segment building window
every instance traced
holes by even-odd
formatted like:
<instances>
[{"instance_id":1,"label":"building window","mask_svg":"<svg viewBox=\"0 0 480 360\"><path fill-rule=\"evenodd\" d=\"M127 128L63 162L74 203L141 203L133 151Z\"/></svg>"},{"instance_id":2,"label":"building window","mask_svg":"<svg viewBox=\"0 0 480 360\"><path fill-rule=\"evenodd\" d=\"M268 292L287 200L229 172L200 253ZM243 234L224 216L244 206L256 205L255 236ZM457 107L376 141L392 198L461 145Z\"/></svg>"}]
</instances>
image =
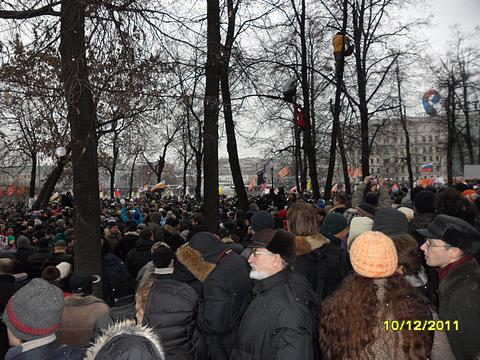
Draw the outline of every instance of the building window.
<instances>
[{"instance_id":1,"label":"building window","mask_svg":"<svg viewBox=\"0 0 480 360\"><path fill-rule=\"evenodd\" d=\"M436 156L436 160L438 163L439 159L439 156Z\"/></svg>"},{"instance_id":2,"label":"building window","mask_svg":"<svg viewBox=\"0 0 480 360\"><path fill-rule=\"evenodd\" d=\"M426 137L424 136L422 136L422 142L425 143L426 141Z\"/></svg>"},{"instance_id":3,"label":"building window","mask_svg":"<svg viewBox=\"0 0 480 360\"><path fill-rule=\"evenodd\" d=\"M429 142L432 142L432 137L433 136L429 135Z\"/></svg>"},{"instance_id":4,"label":"building window","mask_svg":"<svg viewBox=\"0 0 480 360\"><path fill-rule=\"evenodd\" d=\"M423 161L426 162L427 160L426 161L426 156L423 156Z\"/></svg>"}]
</instances>

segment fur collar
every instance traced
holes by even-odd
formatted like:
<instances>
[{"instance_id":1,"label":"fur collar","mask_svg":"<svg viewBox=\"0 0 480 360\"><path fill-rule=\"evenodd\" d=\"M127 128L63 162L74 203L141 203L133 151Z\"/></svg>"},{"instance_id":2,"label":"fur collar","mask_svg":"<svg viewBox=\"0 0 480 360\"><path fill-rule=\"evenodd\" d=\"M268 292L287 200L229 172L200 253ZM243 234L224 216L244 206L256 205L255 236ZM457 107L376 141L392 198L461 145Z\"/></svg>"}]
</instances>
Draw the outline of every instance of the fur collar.
<instances>
[{"instance_id":1,"label":"fur collar","mask_svg":"<svg viewBox=\"0 0 480 360\"><path fill-rule=\"evenodd\" d=\"M199 280L203 282L211 272L215 269L216 265L207 261L203 259L202 255L188 244L184 244L177 250L176 255L178 260Z\"/></svg>"},{"instance_id":2,"label":"fur collar","mask_svg":"<svg viewBox=\"0 0 480 360\"><path fill-rule=\"evenodd\" d=\"M102 335L98 337L95 342L87 351L85 360L94 360L102 348L115 337L121 335L125 335L138 336L147 338L158 351L162 355L161 358L164 359L164 351L157 336L152 329L146 326L136 325L134 320L126 320L114 324L104 331Z\"/></svg>"},{"instance_id":3,"label":"fur collar","mask_svg":"<svg viewBox=\"0 0 480 360\"><path fill-rule=\"evenodd\" d=\"M329 243L329 239L320 234L315 234L307 236L296 236L295 240L296 254L298 256L304 255L313 251Z\"/></svg>"}]
</instances>

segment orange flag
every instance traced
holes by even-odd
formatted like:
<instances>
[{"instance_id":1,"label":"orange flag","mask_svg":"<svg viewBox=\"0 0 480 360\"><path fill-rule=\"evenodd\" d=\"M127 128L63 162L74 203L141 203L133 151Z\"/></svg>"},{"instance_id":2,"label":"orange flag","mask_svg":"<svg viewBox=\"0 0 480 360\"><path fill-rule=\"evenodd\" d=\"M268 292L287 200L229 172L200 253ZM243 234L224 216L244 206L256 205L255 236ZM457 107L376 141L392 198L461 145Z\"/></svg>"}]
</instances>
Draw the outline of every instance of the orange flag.
<instances>
[{"instance_id":1,"label":"orange flag","mask_svg":"<svg viewBox=\"0 0 480 360\"><path fill-rule=\"evenodd\" d=\"M288 167L285 167L281 169L278 174L280 178L281 177L282 178L288 176Z\"/></svg>"}]
</instances>

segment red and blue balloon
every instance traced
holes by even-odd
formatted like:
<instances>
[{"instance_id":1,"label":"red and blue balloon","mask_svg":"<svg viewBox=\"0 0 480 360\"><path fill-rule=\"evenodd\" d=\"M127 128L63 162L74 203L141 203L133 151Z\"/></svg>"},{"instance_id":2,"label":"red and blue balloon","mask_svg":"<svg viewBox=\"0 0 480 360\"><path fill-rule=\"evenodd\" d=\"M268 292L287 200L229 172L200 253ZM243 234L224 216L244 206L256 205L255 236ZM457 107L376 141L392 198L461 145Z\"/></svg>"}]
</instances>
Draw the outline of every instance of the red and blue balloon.
<instances>
[{"instance_id":1,"label":"red and blue balloon","mask_svg":"<svg viewBox=\"0 0 480 360\"><path fill-rule=\"evenodd\" d=\"M437 111L436 106L440 103L441 97L439 92L433 89L430 89L423 95L422 102L425 112L431 116L437 115Z\"/></svg>"}]
</instances>

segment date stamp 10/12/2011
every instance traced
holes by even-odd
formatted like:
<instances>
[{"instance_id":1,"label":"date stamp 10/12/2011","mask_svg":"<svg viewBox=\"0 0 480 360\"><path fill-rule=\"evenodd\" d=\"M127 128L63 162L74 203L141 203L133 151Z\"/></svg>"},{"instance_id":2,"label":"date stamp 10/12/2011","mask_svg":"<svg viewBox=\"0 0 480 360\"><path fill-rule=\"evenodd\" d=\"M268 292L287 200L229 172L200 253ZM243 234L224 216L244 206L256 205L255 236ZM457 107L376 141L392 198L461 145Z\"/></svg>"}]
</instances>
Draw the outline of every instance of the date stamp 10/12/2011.
<instances>
[{"instance_id":1,"label":"date stamp 10/12/2011","mask_svg":"<svg viewBox=\"0 0 480 360\"><path fill-rule=\"evenodd\" d=\"M459 321L457 320L452 321L448 320L442 321L444 320L386 320L382 322L384 323L386 331L401 331L405 330L410 331L444 331L442 330L451 331L459 331Z\"/></svg>"}]
</instances>

